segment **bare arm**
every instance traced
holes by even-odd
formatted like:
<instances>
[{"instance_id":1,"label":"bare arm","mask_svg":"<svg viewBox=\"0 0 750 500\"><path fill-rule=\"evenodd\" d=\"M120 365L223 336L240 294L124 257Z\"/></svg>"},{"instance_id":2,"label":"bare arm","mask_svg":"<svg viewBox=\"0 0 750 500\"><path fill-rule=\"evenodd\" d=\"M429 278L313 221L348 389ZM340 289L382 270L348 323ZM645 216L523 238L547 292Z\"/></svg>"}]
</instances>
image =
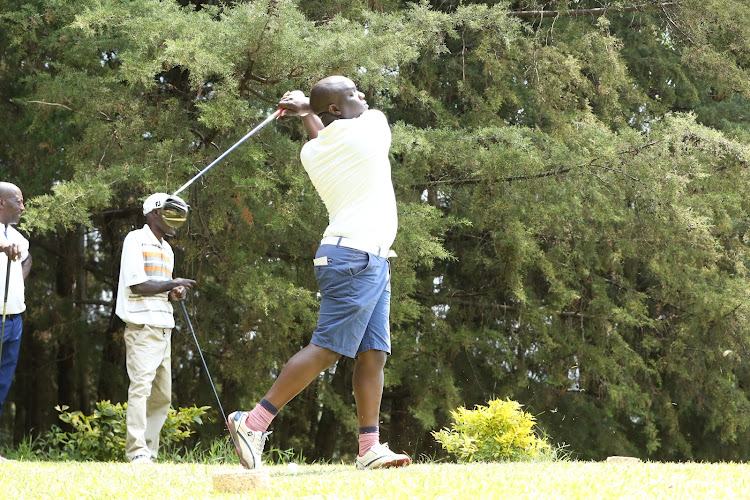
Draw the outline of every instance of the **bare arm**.
<instances>
[{"instance_id":1,"label":"bare arm","mask_svg":"<svg viewBox=\"0 0 750 500\"><path fill-rule=\"evenodd\" d=\"M319 132L325 128L321 120L317 115L311 113L307 115L302 117L301 117L307 131L309 139L317 138Z\"/></svg>"},{"instance_id":2,"label":"bare arm","mask_svg":"<svg viewBox=\"0 0 750 500\"><path fill-rule=\"evenodd\" d=\"M26 259L21 263L22 267L22 271L23 279L25 280L29 274L32 266L32 258L30 253L29 253Z\"/></svg>"},{"instance_id":3,"label":"bare arm","mask_svg":"<svg viewBox=\"0 0 750 500\"><path fill-rule=\"evenodd\" d=\"M321 130L325 127L322 121L313 111L310 106L309 99L303 92L297 90L285 93L278 105L285 110L284 116L300 116L310 139L316 138Z\"/></svg>"},{"instance_id":4,"label":"bare arm","mask_svg":"<svg viewBox=\"0 0 750 500\"><path fill-rule=\"evenodd\" d=\"M176 278L168 281L160 281L150 280L130 287L131 291L140 295L153 295L164 292L169 292L169 298L173 300L185 300L187 289L191 288L196 284L195 280L184 278Z\"/></svg>"}]
</instances>

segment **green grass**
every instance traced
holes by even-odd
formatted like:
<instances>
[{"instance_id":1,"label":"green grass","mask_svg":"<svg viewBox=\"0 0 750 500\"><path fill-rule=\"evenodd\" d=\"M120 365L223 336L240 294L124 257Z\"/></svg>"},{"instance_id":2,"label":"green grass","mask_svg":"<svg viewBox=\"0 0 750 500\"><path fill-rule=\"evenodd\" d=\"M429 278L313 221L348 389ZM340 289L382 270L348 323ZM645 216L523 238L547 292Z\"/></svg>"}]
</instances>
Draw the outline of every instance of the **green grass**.
<instances>
[{"instance_id":1,"label":"green grass","mask_svg":"<svg viewBox=\"0 0 750 500\"><path fill-rule=\"evenodd\" d=\"M291 473L286 465L268 466L271 486L266 490L242 495L213 491L212 472L240 466L159 463L149 466L136 466L124 463L19 461L0 464L0 497L17 499L33 498L78 499L156 498L161 500L183 498L205 499L216 498L234 498L381 499L441 499L466 498L471 500L486 499L659 499L666 498L683 499L750 498L750 464L659 463L611 464L600 462L574 462L506 463L461 465L433 463L413 465L407 468L357 472L352 465L302 465L297 473Z\"/></svg>"}]
</instances>

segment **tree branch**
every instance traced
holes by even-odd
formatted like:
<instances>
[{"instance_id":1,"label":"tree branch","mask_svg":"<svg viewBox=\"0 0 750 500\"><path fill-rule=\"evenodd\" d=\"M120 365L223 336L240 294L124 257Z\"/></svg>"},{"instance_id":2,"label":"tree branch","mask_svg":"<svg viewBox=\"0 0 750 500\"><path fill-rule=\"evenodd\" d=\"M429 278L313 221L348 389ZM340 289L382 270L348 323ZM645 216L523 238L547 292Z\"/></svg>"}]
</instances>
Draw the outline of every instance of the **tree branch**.
<instances>
[{"instance_id":1,"label":"tree branch","mask_svg":"<svg viewBox=\"0 0 750 500\"><path fill-rule=\"evenodd\" d=\"M30 101L26 101L29 103L41 104L45 105L62 107L63 108L69 111L74 112L75 112L73 109L65 105L57 103L51 103L43 101L37 101L34 100Z\"/></svg>"},{"instance_id":2,"label":"tree branch","mask_svg":"<svg viewBox=\"0 0 750 500\"><path fill-rule=\"evenodd\" d=\"M587 167L595 167L613 171L642 184L641 180L628 174L622 170L596 163L603 157L598 156L585 163L567 167L560 166L538 173L512 176L497 178L496 182L512 182L522 180L529 180L555 176L563 175L575 169ZM467 178L461 179L434 180L423 183L410 184L411 188L420 188L442 184L446 184L454 186L483 183L489 182L486 178ZM633 146L626 150L620 151L618 155L630 154L633 156L640 154L644 149L649 148L657 144L657 141L653 141L639 146Z\"/></svg>"},{"instance_id":3,"label":"tree branch","mask_svg":"<svg viewBox=\"0 0 750 500\"><path fill-rule=\"evenodd\" d=\"M61 107L73 113L78 112L66 105L58 103L53 103L44 101L30 100L25 102L27 103L40 104L50 106L54 106ZM104 118L87 115L95 119L111 122L115 120L110 119L103 111L98 111Z\"/></svg>"},{"instance_id":4,"label":"tree branch","mask_svg":"<svg viewBox=\"0 0 750 500\"><path fill-rule=\"evenodd\" d=\"M272 99L253 89L253 88L248 87L244 89L244 90L249 93L261 100L271 104L276 104L278 103L278 99Z\"/></svg>"},{"instance_id":5,"label":"tree branch","mask_svg":"<svg viewBox=\"0 0 750 500\"><path fill-rule=\"evenodd\" d=\"M654 9L661 8L677 7L681 5L681 2L661 2L663 3L632 5L628 7L616 8L607 8L579 9L564 11L543 10L539 11L512 11L507 14L510 17L515 17L524 19L558 17L571 17L600 16L610 14L617 14L633 12L641 12Z\"/></svg>"}]
</instances>

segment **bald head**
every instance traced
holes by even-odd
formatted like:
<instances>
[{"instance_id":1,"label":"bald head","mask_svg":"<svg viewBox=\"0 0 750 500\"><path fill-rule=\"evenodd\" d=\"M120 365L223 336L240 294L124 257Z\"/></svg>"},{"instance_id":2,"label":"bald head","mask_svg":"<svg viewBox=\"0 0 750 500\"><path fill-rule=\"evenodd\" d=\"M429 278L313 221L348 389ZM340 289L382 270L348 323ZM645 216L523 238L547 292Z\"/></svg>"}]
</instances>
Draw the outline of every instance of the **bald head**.
<instances>
[{"instance_id":1,"label":"bald head","mask_svg":"<svg viewBox=\"0 0 750 500\"><path fill-rule=\"evenodd\" d=\"M327 77L317 82L312 88L310 94L310 106L315 114L319 115L326 125L336 119L358 118L367 108L367 104L362 93L357 90L356 86L352 80L343 76L336 75Z\"/></svg>"},{"instance_id":2,"label":"bald head","mask_svg":"<svg viewBox=\"0 0 750 500\"><path fill-rule=\"evenodd\" d=\"M12 195L20 193L20 189L14 184L7 182L0 182L0 198L5 198Z\"/></svg>"},{"instance_id":3,"label":"bald head","mask_svg":"<svg viewBox=\"0 0 750 500\"><path fill-rule=\"evenodd\" d=\"M13 224L19 224L21 215L25 209L21 190L14 184L6 182L0 182L0 222L6 225Z\"/></svg>"},{"instance_id":4,"label":"bald head","mask_svg":"<svg viewBox=\"0 0 750 500\"><path fill-rule=\"evenodd\" d=\"M312 88L310 94L310 105L314 113L319 114L328 110L329 104L334 103L338 100L339 94L346 91L350 86L354 87L354 83L348 78L341 76L330 76L317 82Z\"/></svg>"}]
</instances>

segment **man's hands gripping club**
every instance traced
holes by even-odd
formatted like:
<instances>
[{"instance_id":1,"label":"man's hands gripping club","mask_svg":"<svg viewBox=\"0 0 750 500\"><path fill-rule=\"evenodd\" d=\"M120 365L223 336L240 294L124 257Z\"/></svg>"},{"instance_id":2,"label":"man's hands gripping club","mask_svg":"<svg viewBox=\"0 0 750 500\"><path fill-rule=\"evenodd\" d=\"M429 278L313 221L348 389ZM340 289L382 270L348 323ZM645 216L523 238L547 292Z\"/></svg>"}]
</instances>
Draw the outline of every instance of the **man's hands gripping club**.
<instances>
[{"instance_id":1,"label":"man's hands gripping club","mask_svg":"<svg viewBox=\"0 0 750 500\"><path fill-rule=\"evenodd\" d=\"M188 290L196 285L196 281L191 279L183 278L175 278L168 281L160 281L150 280L130 287L132 292L142 295L152 295L164 292L168 292L169 299L176 301L182 301L186 298Z\"/></svg>"},{"instance_id":2,"label":"man's hands gripping club","mask_svg":"<svg viewBox=\"0 0 750 500\"><path fill-rule=\"evenodd\" d=\"M300 90L293 90L285 93L279 103L279 107L284 110L283 116L298 116L301 118L309 136L312 139L316 138L318 134L325 127L320 118L315 114L311 107L309 98Z\"/></svg>"},{"instance_id":3,"label":"man's hands gripping club","mask_svg":"<svg viewBox=\"0 0 750 500\"><path fill-rule=\"evenodd\" d=\"M21 258L22 252L20 245L13 243L4 245L0 242L0 253L5 253L8 258L12 261L14 261Z\"/></svg>"},{"instance_id":4,"label":"man's hands gripping club","mask_svg":"<svg viewBox=\"0 0 750 500\"><path fill-rule=\"evenodd\" d=\"M279 103L279 107L284 108L284 116L298 116L303 117L313 112L310 106L309 98L300 90L295 90L293 91L289 91L285 93Z\"/></svg>"}]
</instances>

